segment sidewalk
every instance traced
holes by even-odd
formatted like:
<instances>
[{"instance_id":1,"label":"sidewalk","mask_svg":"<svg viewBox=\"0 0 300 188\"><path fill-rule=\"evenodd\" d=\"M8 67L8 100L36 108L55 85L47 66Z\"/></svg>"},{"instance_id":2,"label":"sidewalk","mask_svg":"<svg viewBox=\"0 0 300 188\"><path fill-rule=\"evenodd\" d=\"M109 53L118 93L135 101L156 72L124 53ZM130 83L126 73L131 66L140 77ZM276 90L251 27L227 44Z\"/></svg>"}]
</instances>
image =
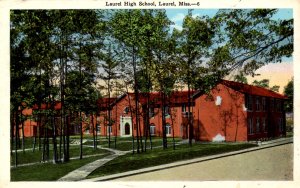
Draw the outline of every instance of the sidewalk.
<instances>
[{"instance_id":1,"label":"sidewalk","mask_svg":"<svg viewBox=\"0 0 300 188\"><path fill-rule=\"evenodd\" d=\"M127 153L132 151L121 151L108 148L102 148L101 146L101 149L105 149L114 153L114 154L108 156L90 163L83 166L69 173L58 180L59 181L79 181L84 179L92 172L106 163L114 159L119 156L125 155Z\"/></svg>"},{"instance_id":2,"label":"sidewalk","mask_svg":"<svg viewBox=\"0 0 300 188\"><path fill-rule=\"evenodd\" d=\"M239 154L264 149L277 146L286 144L293 143L293 137L288 137L290 138L282 138L274 140L267 141L259 143L259 147L250 148L242 150L236 151L220 154L209 156L197 158L189 160L181 161L168 164L151 167L146 168L137 170L130 171L122 173L116 174L100 177L89 179L85 179L81 181L87 181L91 182L96 181L106 181L123 177L139 174L147 172L151 172L160 170L170 168L181 166L189 164L197 163L210 160L216 159Z\"/></svg>"}]
</instances>

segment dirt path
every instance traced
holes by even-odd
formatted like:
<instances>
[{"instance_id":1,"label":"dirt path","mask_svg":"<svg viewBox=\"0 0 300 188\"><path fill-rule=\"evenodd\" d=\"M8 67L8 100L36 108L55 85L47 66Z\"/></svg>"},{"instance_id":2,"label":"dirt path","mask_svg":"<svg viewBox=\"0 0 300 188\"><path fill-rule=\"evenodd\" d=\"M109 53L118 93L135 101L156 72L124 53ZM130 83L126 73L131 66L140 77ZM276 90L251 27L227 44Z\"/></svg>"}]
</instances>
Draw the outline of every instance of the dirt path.
<instances>
[{"instance_id":1,"label":"dirt path","mask_svg":"<svg viewBox=\"0 0 300 188\"><path fill-rule=\"evenodd\" d=\"M222 158L188 165L173 168L135 175L117 179L113 181L186 181L195 181L218 180L293 180L293 144L287 144L274 147L241 154Z\"/></svg>"}]
</instances>

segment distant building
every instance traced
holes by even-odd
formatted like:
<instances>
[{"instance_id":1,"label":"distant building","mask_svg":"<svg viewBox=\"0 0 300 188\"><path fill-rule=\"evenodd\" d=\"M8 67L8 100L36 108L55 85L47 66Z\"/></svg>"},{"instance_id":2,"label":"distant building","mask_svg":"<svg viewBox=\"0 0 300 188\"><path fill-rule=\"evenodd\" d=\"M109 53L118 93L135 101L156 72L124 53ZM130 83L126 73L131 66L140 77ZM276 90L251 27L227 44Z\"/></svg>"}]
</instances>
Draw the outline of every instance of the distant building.
<instances>
[{"instance_id":1,"label":"distant building","mask_svg":"<svg viewBox=\"0 0 300 188\"><path fill-rule=\"evenodd\" d=\"M191 120L193 127L193 138L198 141L244 141L262 139L273 137L285 136L286 132L286 122L285 113L283 109L283 104L286 97L275 92L260 87L229 81L223 80L212 89L209 94L204 94L192 91L191 108ZM83 123L83 130L84 134L91 134L93 133L104 136L115 136L128 137L133 135L137 135L137 131L141 135L148 135L161 137L163 134L163 121L165 121L165 128L167 136L171 136L185 138L189 137L188 91L175 91L168 98L156 92L147 94L143 93L138 94L139 102L139 109L136 110L135 97L133 93L124 94L116 98L102 98L97 101L99 112L95 115L82 115L89 119ZM37 124L35 120L26 120L24 136L32 136L37 134ZM80 132L78 124L70 126L70 134L77 134ZM162 118L162 96L164 99L165 109L164 118ZM25 109L22 114L31 115L32 109ZM55 109L60 111L60 103L56 103ZM141 126L137 126L136 113L138 113L138 118ZM66 121L71 122L74 117L70 116ZM58 116L56 121L60 126L60 117ZM108 109L110 109L110 124L109 119ZM147 103L149 106L149 111L147 111ZM147 122L147 117L149 117L149 125ZM46 109L45 104L41 109ZM36 105L33 109L37 109Z\"/></svg>"}]
</instances>

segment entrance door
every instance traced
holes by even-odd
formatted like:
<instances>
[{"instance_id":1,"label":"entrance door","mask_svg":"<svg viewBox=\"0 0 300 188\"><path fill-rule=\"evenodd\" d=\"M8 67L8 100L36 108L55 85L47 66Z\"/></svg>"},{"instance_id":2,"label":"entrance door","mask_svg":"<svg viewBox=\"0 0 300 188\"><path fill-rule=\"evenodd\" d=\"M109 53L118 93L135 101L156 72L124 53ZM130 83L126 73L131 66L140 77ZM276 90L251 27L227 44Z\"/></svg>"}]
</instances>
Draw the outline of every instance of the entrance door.
<instances>
[{"instance_id":1,"label":"entrance door","mask_svg":"<svg viewBox=\"0 0 300 188\"><path fill-rule=\"evenodd\" d=\"M131 117L122 117L121 115L120 120L120 136L123 137L128 137L132 135L132 126Z\"/></svg>"},{"instance_id":2,"label":"entrance door","mask_svg":"<svg viewBox=\"0 0 300 188\"><path fill-rule=\"evenodd\" d=\"M125 135L130 135L130 127L129 123L126 123L125 126Z\"/></svg>"}]
</instances>

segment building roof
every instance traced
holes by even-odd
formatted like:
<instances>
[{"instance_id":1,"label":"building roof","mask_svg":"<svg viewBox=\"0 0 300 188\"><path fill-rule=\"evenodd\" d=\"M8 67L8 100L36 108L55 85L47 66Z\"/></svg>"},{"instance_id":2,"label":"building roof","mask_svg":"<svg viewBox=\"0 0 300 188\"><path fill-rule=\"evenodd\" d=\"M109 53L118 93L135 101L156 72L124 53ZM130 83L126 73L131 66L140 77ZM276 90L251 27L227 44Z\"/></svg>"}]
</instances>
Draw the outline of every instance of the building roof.
<instances>
[{"instance_id":1,"label":"building roof","mask_svg":"<svg viewBox=\"0 0 300 188\"><path fill-rule=\"evenodd\" d=\"M188 91L173 91L169 97L167 97L165 103L168 104L179 104L188 103ZM161 97L162 99L161 93L157 92L151 92L150 95L150 103L154 105L161 105L162 102ZM141 93L139 97L140 97L139 102L142 104L146 104L147 102L147 93ZM191 96L196 92L192 91L191 91Z\"/></svg>"},{"instance_id":2,"label":"building roof","mask_svg":"<svg viewBox=\"0 0 300 188\"><path fill-rule=\"evenodd\" d=\"M168 104L176 105L185 103L186 105L188 102L188 91L175 91L171 93L170 97L167 97L165 103ZM150 105L159 106L162 104L161 95L161 93L157 92L153 92L149 93L139 93L139 103L143 105L147 103L147 96L150 95L149 98ZM109 98L104 98L98 99L97 103L101 110L107 110L108 108L108 104L110 104L112 106L125 97L127 97L127 95L126 93L116 98L111 98L110 103L108 99ZM134 101L135 95L134 93L128 93L128 94ZM195 92L196 91L191 91L191 97Z\"/></svg>"},{"instance_id":3,"label":"building roof","mask_svg":"<svg viewBox=\"0 0 300 188\"><path fill-rule=\"evenodd\" d=\"M262 87L250 85L242 83L231 81L226 80L222 80L220 83L226 86L242 93L259 96L269 97L282 99L286 99L287 97L281 94L277 93L273 91Z\"/></svg>"}]
</instances>

